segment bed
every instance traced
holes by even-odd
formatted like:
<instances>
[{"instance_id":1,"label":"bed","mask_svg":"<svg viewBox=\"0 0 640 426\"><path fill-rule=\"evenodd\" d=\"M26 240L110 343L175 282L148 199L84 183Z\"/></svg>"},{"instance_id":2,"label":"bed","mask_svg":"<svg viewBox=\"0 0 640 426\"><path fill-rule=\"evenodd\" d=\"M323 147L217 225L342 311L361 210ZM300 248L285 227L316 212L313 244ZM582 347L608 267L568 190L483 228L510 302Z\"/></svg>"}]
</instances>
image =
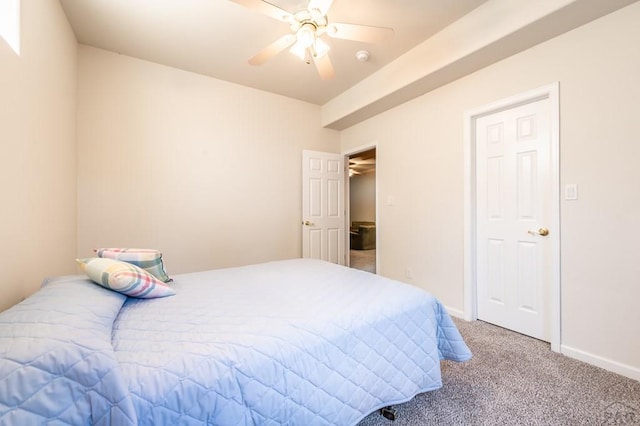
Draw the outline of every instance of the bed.
<instances>
[{"instance_id":1,"label":"bed","mask_svg":"<svg viewBox=\"0 0 640 426\"><path fill-rule=\"evenodd\" d=\"M372 411L411 400L415 395L442 387L440 360L466 361L472 355L440 302L421 289L369 273L316 260L294 259L233 268L175 275L170 285L175 291L175 296L152 299L130 298L94 284L84 274L47 278L39 291L0 315L0 425L44 424L77 425L355 425Z\"/></svg>"}]
</instances>

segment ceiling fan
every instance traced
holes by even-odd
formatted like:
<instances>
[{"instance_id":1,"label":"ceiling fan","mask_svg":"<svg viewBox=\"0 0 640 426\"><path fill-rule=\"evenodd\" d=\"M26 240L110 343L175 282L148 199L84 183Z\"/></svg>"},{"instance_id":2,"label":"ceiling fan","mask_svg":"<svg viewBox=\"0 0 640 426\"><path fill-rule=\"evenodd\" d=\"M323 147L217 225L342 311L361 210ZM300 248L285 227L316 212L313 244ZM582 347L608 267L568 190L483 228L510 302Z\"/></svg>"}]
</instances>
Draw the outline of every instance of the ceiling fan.
<instances>
[{"instance_id":1,"label":"ceiling fan","mask_svg":"<svg viewBox=\"0 0 640 426\"><path fill-rule=\"evenodd\" d=\"M266 1L258 0L230 0L248 8L289 24L293 33L284 35L249 59L250 65L260 65L279 53L290 47L290 51L308 63L313 61L321 78L326 80L335 77L335 71L328 55L329 46L321 37L327 35L334 38L351 40L369 43L375 43L383 41L391 37L394 33L394 29L354 24L328 22L327 13L334 0L309 0L307 8L291 13Z\"/></svg>"},{"instance_id":2,"label":"ceiling fan","mask_svg":"<svg viewBox=\"0 0 640 426\"><path fill-rule=\"evenodd\" d=\"M367 174L376 171L376 163L375 150L370 150L349 158L349 176Z\"/></svg>"}]
</instances>

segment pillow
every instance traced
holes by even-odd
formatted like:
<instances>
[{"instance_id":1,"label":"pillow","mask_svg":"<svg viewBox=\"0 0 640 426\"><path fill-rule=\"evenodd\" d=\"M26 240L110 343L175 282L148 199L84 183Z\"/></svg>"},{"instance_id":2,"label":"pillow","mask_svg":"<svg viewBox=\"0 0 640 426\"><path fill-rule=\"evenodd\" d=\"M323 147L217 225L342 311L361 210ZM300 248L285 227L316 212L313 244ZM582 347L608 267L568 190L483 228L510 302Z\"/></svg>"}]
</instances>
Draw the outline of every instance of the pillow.
<instances>
[{"instance_id":1,"label":"pillow","mask_svg":"<svg viewBox=\"0 0 640 426\"><path fill-rule=\"evenodd\" d=\"M104 287L126 295L131 297L142 298L155 298L175 295L175 291L170 287L142 269L130 263L115 260L106 258L86 258L77 260L82 271L86 273L91 280Z\"/></svg>"},{"instance_id":2,"label":"pillow","mask_svg":"<svg viewBox=\"0 0 640 426\"><path fill-rule=\"evenodd\" d=\"M122 248L99 248L94 250L98 257L114 259L130 263L135 265L145 270L163 282L169 282L173 280L167 274L164 269L162 258L162 253L156 250L148 249Z\"/></svg>"}]
</instances>

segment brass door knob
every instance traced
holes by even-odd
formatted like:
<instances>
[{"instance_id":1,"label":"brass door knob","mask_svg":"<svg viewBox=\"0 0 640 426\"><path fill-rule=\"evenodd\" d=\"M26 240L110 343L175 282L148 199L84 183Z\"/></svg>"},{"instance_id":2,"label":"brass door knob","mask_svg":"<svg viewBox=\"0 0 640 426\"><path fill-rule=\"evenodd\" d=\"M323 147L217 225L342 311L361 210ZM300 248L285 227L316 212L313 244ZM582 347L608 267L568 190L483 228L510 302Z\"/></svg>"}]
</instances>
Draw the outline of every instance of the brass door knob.
<instances>
[{"instance_id":1,"label":"brass door knob","mask_svg":"<svg viewBox=\"0 0 640 426\"><path fill-rule=\"evenodd\" d=\"M532 230L528 230L527 233L531 235L536 235L545 236L549 235L549 229L542 227L536 231Z\"/></svg>"}]
</instances>

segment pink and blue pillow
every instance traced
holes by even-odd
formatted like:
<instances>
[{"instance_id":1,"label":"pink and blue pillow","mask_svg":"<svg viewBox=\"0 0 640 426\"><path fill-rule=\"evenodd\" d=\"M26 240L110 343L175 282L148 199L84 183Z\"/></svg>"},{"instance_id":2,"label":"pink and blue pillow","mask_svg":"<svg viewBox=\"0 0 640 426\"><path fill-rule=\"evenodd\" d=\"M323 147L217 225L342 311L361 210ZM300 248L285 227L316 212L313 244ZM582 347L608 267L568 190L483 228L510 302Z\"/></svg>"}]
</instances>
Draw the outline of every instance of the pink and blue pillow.
<instances>
[{"instance_id":1,"label":"pink and blue pillow","mask_svg":"<svg viewBox=\"0 0 640 426\"><path fill-rule=\"evenodd\" d=\"M131 297L142 298L157 298L175 295L175 291L165 283L159 280L149 273L133 264L126 262L105 258L95 257L93 258L77 259L81 269L94 282L106 288L126 295Z\"/></svg>"},{"instance_id":2,"label":"pink and blue pillow","mask_svg":"<svg viewBox=\"0 0 640 426\"><path fill-rule=\"evenodd\" d=\"M165 271L162 259L162 255L161 251L150 249L124 248L98 248L94 250L98 257L112 259L130 263L148 272L163 282L170 282L172 280Z\"/></svg>"}]
</instances>

